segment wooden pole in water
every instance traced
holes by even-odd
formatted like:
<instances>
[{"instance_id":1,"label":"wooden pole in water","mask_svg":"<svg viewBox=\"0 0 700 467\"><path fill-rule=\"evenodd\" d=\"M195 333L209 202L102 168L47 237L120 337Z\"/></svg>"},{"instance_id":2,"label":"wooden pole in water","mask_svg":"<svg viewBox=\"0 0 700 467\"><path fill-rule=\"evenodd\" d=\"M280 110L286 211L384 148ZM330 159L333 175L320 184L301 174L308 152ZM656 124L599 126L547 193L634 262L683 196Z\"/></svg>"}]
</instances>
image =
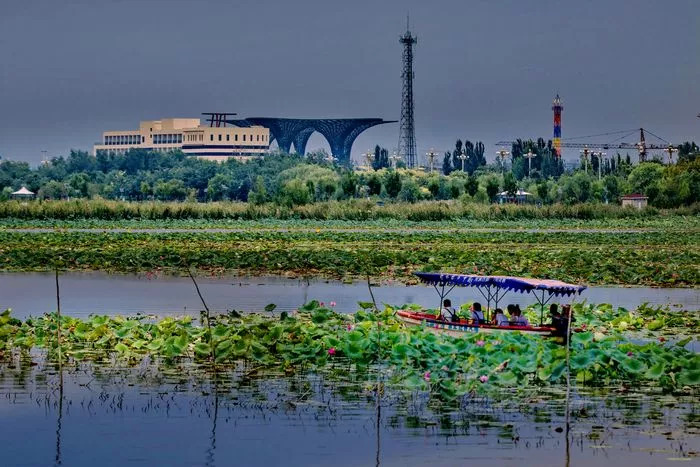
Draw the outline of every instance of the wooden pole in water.
<instances>
[{"instance_id":1,"label":"wooden pole in water","mask_svg":"<svg viewBox=\"0 0 700 467\"><path fill-rule=\"evenodd\" d=\"M381 369L380 365L381 357L381 335L379 311L376 302L374 295L372 291L370 275L368 271L367 276L367 282L368 288L372 301L376 318L377 328L377 379L375 391L376 427L376 439L377 443L376 450L376 466L380 467L380 445L381 407L380 399L381 393Z\"/></svg>"},{"instance_id":2,"label":"wooden pole in water","mask_svg":"<svg viewBox=\"0 0 700 467\"><path fill-rule=\"evenodd\" d=\"M56 298L57 300L57 340L59 360L59 369L61 365L61 313L60 298L59 279L59 275L58 268L56 268L55 271Z\"/></svg>"},{"instance_id":3,"label":"wooden pole in water","mask_svg":"<svg viewBox=\"0 0 700 467\"><path fill-rule=\"evenodd\" d=\"M198 295L205 309L209 341L211 350L211 357L214 364L214 369L216 373L215 349L213 341L210 320L210 311L202 295L197 282L190 268L188 266L187 271L196 289ZM216 380L216 374L215 377Z\"/></svg>"}]
</instances>

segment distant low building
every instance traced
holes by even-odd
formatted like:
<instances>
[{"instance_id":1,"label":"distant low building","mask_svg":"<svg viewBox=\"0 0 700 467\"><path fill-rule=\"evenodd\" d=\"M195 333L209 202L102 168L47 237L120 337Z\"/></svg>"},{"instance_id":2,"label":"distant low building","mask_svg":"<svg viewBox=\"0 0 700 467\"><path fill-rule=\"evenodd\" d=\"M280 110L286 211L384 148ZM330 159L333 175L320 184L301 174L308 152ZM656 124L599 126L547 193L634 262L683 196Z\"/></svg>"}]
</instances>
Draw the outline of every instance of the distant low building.
<instances>
[{"instance_id":1,"label":"distant low building","mask_svg":"<svg viewBox=\"0 0 700 467\"><path fill-rule=\"evenodd\" d=\"M634 207L638 209L642 209L646 207L648 203L648 197L637 193L626 195L621 198L622 202L622 207L629 206Z\"/></svg>"},{"instance_id":2,"label":"distant low building","mask_svg":"<svg viewBox=\"0 0 700 467\"><path fill-rule=\"evenodd\" d=\"M29 190L24 186L23 185L20 189L10 194L13 199L25 199L23 200L35 198L34 197L35 193Z\"/></svg>"},{"instance_id":3,"label":"distant low building","mask_svg":"<svg viewBox=\"0 0 700 467\"><path fill-rule=\"evenodd\" d=\"M497 194L498 201L502 204L505 203L515 203L520 204L524 203L528 201L528 196L531 196L532 194L523 190L518 189L515 195L511 195L506 191Z\"/></svg>"},{"instance_id":4,"label":"distant low building","mask_svg":"<svg viewBox=\"0 0 700 467\"><path fill-rule=\"evenodd\" d=\"M93 155L103 152L118 154L122 154L131 149L143 149L151 151L164 151L181 150L184 154L206 159L221 161L232 157L241 160L266 154L269 150L270 134L269 129L262 126L239 127L235 126L218 126L202 125L199 118L172 118L152 121L141 121L139 130L105 131L101 142L94 144Z\"/></svg>"}]
</instances>

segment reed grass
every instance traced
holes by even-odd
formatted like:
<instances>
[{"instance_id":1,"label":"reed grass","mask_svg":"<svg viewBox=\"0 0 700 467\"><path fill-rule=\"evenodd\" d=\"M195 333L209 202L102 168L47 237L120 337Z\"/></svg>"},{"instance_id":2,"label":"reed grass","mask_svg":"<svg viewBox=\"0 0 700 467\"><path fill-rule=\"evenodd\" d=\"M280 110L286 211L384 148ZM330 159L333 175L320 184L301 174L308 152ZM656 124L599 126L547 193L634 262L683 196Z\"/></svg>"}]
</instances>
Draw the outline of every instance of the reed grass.
<instances>
[{"instance_id":1,"label":"reed grass","mask_svg":"<svg viewBox=\"0 0 700 467\"><path fill-rule=\"evenodd\" d=\"M371 200L330 201L289 207L271 203L260 205L238 202L213 202L207 203L185 202L137 202L83 199L67 201L10 201L0 202L0 218L48 220L98 219L105 220L157 220L180 219L236 220L285 219L332 220L349 220L356 221L390 219L414 221L442 221L463 219L478 220L577 219L583 220L598 219L621 219L684 216L697 216L700 212L700 202L686 207L664 210L650 207L640 210L613 205L587 203L570 205L558 204L539 206L531 205L462 203L458 201L428 201L416 203L388 203L382 206Z\"/></svg>"}]
</instances>

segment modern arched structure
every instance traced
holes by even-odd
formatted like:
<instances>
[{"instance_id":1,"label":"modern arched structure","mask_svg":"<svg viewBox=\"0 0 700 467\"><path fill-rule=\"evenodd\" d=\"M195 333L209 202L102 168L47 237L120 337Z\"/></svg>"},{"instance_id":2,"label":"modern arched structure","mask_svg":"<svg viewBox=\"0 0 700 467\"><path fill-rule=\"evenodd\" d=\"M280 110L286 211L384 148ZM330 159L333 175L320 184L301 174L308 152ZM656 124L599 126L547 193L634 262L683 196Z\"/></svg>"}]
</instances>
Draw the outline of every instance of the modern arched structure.
<instances>
[{"instance_id":1,"label":"modern arched structure","mask_svg":"<svg viewBox=\"0 0 700 467\"><path fill-rule=\"evenodd\" d=\"M271 134L270 143L276 140L281 151L290 152L292 143L298 154L305 154L306 145L312 133L317 131L325 137L329 144L333 156L337 157L339 163L348 164L350 160L352 145L359 134L371 127L382 124L395 123L395 121L387 121L377 118L343 119L300 119L254 117L241 120L226 120L226 123L241 127L248 127L252 125L258 125L268 128Z\"/></svg>"}]
</instances>

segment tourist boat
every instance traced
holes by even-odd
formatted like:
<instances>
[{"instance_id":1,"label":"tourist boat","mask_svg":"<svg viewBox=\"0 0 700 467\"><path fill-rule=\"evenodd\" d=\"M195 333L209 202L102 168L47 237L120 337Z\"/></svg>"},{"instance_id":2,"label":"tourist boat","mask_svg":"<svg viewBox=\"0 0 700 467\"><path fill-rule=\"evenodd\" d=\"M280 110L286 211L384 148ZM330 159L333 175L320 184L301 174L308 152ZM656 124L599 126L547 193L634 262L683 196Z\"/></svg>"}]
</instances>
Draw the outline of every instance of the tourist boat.
<instances>
[{"instance_id":1,"label":"tourist boat","mask_svg":"<svg viewBox=\"0 0 700 467\"><path fill-rule=\"evenodd\" d=\"M399 319L409 326L424 326L432 332L454 336L462 336L466 333L485 332L511 332L516 331L528 334L549 337L563 337L566 331L560 328L544 324L544 308L554 296L570 296L580 294L587 286L570 284L556 280L546 280L520 277L430 273L419 272L415 274L421 281L434 286L440 297L440 309L445 298L455 287L474 287L480 292L487 302L485 313L486 324L479 324L470 319L460 319L456 321L446 320L432 313L428 313L422 310L398 310L396 314ZM532 293L540 306L540 320L538 324L525 326L517 325L497 326L490 323L489 311L498 308L499 301L510 291L522 293Z\"/></svg>"}]
</instances>

